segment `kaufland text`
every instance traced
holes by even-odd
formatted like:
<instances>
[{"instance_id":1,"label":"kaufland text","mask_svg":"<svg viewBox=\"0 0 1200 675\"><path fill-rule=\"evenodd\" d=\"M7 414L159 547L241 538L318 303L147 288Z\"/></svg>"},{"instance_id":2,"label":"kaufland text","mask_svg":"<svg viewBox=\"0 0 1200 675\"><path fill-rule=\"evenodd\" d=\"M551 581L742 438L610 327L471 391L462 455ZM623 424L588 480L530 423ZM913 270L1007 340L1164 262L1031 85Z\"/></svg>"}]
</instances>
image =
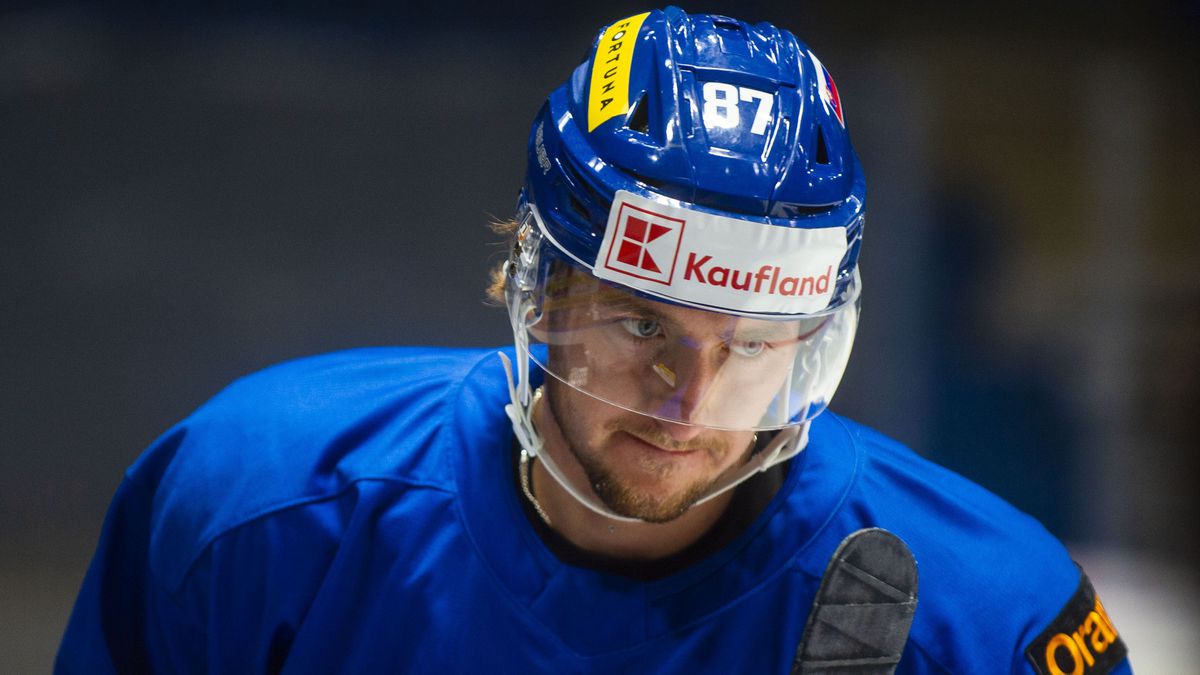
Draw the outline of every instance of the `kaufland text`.
<instances>
[{"instance_id":1,"label":"kaufland text","mask_svg":"<svg viewBox=\"0 0 1200 675\"><path fill-rule=\"evenodd\" d=\"M830 288L832 273L832 265L821 275L801 277L784 276L781 267L763 264L757 271L739 270L721 266L705 267L713 260L711 255L698 256L696 252L689 252L684 271L684 281L693 280L701 284L728 288L755 293L776 294L784 296L809 296L827 293Z\"/></svg>"}]
</instances>

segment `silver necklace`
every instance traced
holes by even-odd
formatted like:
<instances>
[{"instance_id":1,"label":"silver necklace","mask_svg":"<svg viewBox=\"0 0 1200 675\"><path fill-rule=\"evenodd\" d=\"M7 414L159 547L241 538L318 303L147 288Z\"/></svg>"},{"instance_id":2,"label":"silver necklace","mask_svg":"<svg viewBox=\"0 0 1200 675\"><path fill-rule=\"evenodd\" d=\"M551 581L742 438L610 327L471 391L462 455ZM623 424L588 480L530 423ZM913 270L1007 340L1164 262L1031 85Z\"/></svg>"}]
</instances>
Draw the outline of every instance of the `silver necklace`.
<instances>
[{"instance_id":1,"label":"silver necklace","mask_svg":"<svg viewBox=\"0 0 1200 675\"><path fill-rule=\"evenodd\" d=\"M526 449L522 448L520 452L519 461L519 474L521 487L524 494L538 515L547 526L551 526L551 522L547 514L535 497L532 490L532 470L533 460Z\"/></svg>"}]
</instances>

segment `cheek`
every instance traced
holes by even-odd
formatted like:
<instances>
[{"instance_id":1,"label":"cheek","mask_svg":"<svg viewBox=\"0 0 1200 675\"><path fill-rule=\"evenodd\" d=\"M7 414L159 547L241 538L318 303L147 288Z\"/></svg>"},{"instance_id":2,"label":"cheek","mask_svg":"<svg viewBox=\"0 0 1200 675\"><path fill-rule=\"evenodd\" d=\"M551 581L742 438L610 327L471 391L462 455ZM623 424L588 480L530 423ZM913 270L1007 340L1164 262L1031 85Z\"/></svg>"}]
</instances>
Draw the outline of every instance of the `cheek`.
<instances>
[{"instance_id":1,"label":"cheek","mask_svg":"<svg viewBox=\"0 0 1200 675\"><path fill-rule=\"evenodd\" d=\"M555 413L556 421L568 444L577 451L595 448L607 434L605 430L608 426L612 411L611 407L557 380L548 379L546 395L552 403L551 408Z\"/></svg>"}]
</instances>

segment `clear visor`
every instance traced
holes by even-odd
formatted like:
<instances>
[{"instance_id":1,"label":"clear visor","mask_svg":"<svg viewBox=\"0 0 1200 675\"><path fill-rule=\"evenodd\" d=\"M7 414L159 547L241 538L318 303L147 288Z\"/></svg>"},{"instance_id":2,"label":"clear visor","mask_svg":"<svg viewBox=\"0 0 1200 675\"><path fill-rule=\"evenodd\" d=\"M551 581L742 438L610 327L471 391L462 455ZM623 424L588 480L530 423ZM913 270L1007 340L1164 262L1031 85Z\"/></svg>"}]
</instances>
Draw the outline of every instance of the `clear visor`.
<instances>
[{"instance_id":1,"label":"clear visor","mask_svg":"<svg viewBox=\"0 0 1200 675\"><path fill-rule=\"evenodd\" d=\"M522 307L512 307L517 330L524 330L530 344L547 344L546 359L534 350L532 358L551 376L579 391L623 409L672 423L731 430L766 430L801 424L823 411L842 377L858 323L857 276L845 293L854 295L836 309L819 315L764 319L738 316L651 299L594 277L589 271L559 260L541 267L529 292L511 295L510 302L523 297Z\"/></svg>"}]
</instances>

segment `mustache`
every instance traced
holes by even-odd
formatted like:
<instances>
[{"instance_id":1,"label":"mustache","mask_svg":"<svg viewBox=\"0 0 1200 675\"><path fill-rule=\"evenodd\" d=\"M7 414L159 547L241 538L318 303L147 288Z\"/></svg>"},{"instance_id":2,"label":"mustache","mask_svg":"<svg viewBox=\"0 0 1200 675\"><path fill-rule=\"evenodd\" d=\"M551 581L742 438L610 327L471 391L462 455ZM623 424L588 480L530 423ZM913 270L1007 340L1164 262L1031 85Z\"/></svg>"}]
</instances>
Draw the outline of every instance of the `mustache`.
<instances>
[{"instance_id":1,"label":"mustache","mask_svg":"<svg viewBox=\"0 0 1200 675\"><path fill-rule=\"evenodd\" d=\"M729 447L724 438L708 436L703 434L686 441L679 441L673 438L669 434L653 423L634 423L629 420L614 419L605 422L604 429L609 432L623 432L652 445L672 451L685 452L696 450L702 450L711 454L726 453Z\"/></svg>"}]
</instances>

